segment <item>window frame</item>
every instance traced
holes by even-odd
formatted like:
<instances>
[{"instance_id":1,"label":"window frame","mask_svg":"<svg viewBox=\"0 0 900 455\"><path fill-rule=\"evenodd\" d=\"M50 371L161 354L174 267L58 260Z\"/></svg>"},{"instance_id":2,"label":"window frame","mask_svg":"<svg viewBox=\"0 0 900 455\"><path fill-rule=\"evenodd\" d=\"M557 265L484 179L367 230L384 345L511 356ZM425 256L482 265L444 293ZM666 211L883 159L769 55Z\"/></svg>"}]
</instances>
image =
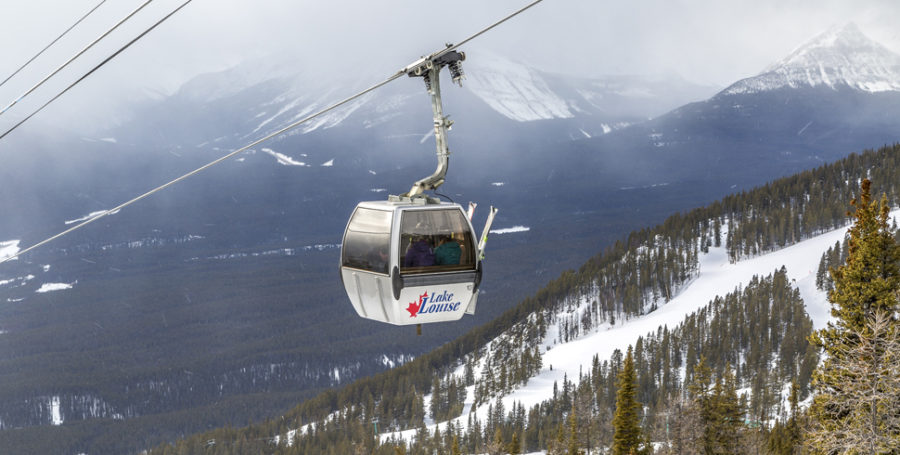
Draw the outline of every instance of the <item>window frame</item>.
<instances>
[{"instance_id":1,"label":"window frame","mask_svg":"<svg viewBox=\"0 0 900 455\"><path fill-rule=\"evenodd\" d=\"M397 236L398 240L396 250L400 274L404 276L453 272L471 272L476 270L477 266L475 235L470 222L459 206L446 207L411 210L402 210L398 223ZM460 245L461 249L460 263L448 265L406 266L406 251L412 243L412 238L419 236L428 236L432 250L438 248L435 244L440 236L449 234L463 238L456 240ZM408 232L415 230L409 228L411 215L419 217L414 223L418 224L424 222L432 225L430 231L422 232ZM443 219L434 220L443 215Z\"/></svg>"},{"instance_id":2,"label":"window frame","mask_svg":"<svg viewBox=\"0 0 900 455\"><path fill-rule=\"evenodd\" d=\"M354 211L349 221L342 240L341 257L341 267L354 269L386 276L390 274L391 262L391 249L394 214L393 210L386 210L375 208L358 206ZM367 256L370 252L375 251L383 246L388 255L384 269L377 269L369 264ZM378 225L358 226L354 230L354 222L366 222L357 217L363 214L361 211L371 212L387 218L380 221ZM366 237L379 237L385 241L361 241ZM359 254L364 248L368 252L364 254ZM359 227L371 229L368 230L359 229ZM352 240L348 244L348 238Z\"/></svg>"}]
</instances>

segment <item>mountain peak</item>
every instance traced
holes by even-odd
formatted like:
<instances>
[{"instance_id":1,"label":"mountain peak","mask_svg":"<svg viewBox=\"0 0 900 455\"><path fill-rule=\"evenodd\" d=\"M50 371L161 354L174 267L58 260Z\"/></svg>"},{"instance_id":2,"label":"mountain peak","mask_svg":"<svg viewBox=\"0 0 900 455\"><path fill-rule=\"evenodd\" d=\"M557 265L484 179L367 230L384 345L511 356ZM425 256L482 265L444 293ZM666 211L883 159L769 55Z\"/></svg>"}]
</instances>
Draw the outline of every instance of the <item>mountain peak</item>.
<instances>
[{"instance_id":1,"label":"mountain peak","mask_svg":"<svg viewBox=\"0 0 900 455\"><path fill-rule=\"evenodd\" d=\"M900 56L867 37L855 23L850 22L841 26L833 27L808 42L780 61L770 66L757 76L739 81L725 90L724 94L756 93L786 87L791 88L825 86L835 89L845 87L867 92L900 91Z\"/></svg>"}]
</instances>

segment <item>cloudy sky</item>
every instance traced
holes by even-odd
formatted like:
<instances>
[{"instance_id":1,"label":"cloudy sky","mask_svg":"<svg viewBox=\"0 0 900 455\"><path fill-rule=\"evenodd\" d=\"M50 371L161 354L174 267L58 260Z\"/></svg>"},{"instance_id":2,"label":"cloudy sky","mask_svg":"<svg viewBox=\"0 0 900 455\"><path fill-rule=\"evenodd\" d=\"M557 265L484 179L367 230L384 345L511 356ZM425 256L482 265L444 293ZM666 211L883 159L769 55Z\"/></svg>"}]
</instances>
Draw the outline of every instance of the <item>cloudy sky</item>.
<instances>
[{"instance_id":1,"label":"cloudy sky","mask_svg":"<svg viewBox=\"0 0 900 455\"><path fill-rule=\"evenodd\" d=\"M900 53L900 32L895 25L900 15L900 2L893 0L866 1L822 0L762 0L732 1L710 0L547 0L466 46L470 58L488 50L550 71L583 75L622 74L678 75L693 82L724 87L741 78L752 76L827 28L854 20L867 35ZM523 0L459 0L452 2L400 0L361 1L357 0L193 0L186 8L81 84L70 97L84 110L85 99L93 99L97 105L137 98L153 92L170 93L195 74L220 70L249 59L264 57L291 61L326 78L329 73L389 75L417 57L439 48L444 43L461 39L528 3ZM5 54L0 64L1 81L101 0L0 0L0 39ZM25 71L0 88L0 101L3 107L146 0L107 0L93 15ZM159 18L181 4L184 0L154 0L128 23L58 76L58 84L73 80ZM71 114L72 106L55 106L64 102L64 98L53 104L56 111ZM48 83L45 94L53 91L54 86Z\"/></svg>"}]
</instances>

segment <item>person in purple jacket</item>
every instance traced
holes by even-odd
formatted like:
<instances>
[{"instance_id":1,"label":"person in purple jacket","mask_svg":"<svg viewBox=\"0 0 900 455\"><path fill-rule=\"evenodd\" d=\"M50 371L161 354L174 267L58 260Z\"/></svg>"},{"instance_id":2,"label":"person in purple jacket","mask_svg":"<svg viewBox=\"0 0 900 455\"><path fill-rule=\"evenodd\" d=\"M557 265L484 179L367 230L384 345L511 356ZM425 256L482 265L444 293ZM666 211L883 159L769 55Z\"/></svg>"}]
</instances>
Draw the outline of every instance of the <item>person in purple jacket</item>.
<instances>
[{"instance_id":1,"label":"person in purple jacket","mask_svg":"<svg viewBox=\"0 0 900 455\"><path fill-rule=\"evenodd\" d=\"M421 237L414 238L404 258L404 265L407 267L418 267L431 266L435 264L435 256L431 246L424 236L419 236Z\"/></svg>"}]
</instances>

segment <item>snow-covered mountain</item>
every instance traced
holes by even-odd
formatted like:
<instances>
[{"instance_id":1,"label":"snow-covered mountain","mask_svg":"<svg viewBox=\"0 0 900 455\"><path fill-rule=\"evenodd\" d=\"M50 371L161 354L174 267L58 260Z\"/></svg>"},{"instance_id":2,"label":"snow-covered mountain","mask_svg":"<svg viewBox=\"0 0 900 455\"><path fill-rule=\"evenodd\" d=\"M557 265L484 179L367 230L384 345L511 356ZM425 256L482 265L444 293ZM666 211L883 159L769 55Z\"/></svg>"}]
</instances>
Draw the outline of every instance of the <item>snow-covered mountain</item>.
<instances>
[{"instance_id":1,"label":"snow-covered mountain","mask_svg":"<svg viewBox=\"0 0 900 455\"><path fill-rule=\"evenodd\" d=\"M728 87L723 93L728 95L755 93L786 87L792 88L825 86L834 89L845 87L872 93L887 91L900 91L900 56L867 37L853 22L839 27L834 27L808 42L780 61L772 65L756 76L742 80Z\"/></svg>"},{"instance_id":2,"label":"snow-covered mountain","mask_svg":"<svg viewBox=\"0 0 900 455\"><path fill-rule=\"evenodd\" d=\"M563 170L557 167L555 173L571 180L597 179L596 172L605 172L601 180L611 182L618 180L621 187L642 187L663 183L706 181L709 188L738 188L755 185L775 176L787 175L841 158L854 151L900 141L900 57L865 37L855 25L850 24L815 38L759 75L737 82L709 99L684 105L664 115L589 140L563 162L578 163L578 168ZM583 160L593 160L594 166L583 166Z\"/></svg>"},{"instance_id":3,"label":"snow-covered mountain","mask_svg":"<svg viewBox=\"0 0 900 455\"><path fill-rule=\"evenodd\" d=\"M512 120L523 122L545 119L564 118L571 118L575 116L573 107L552 89L540 72L524 65L500 58L492 57L486 62L476 64L468 79L467 84L476 96L497 112Z\"/></svg>"},{"instance_id":4,"label":"snow-covered mountain","mask_svg":"<svg viewBox=\"0 0 900 455\"><path fill-rule=\"evenodd\" d=\"M663 113L677 106L710 95L716 88L691 84L678 77L618 76L587 78L548 73L496 54L488 52L469 56L464 64L466 78L463 82L464 90L458 91L445 79L443 91L446 109L467 112L467 117L496 115L517 123L526 123L544 120L564 120L555 130L543 132L566 139L573 130L581 133L577 137L600 135ZM239 116L229 121L243 123L240 140L252 139L279 129L376 81L379 75L367 75L349 79L341 76L322 78L312 73L292 71L284 62L264 59L242 64L225 71L201 76L185 85L173 98L188 101L192 104L218 105L226 98L236 101L265 99L262 103L229 106L218 113L229 112ZM352 129L373 129L391 136L406 113L419 111L427 102L421 81L401 81L313 121L290 134L306 134L340 125ZM219 140L229 135L224 130Z\"/></svg>"}]
</instances>

